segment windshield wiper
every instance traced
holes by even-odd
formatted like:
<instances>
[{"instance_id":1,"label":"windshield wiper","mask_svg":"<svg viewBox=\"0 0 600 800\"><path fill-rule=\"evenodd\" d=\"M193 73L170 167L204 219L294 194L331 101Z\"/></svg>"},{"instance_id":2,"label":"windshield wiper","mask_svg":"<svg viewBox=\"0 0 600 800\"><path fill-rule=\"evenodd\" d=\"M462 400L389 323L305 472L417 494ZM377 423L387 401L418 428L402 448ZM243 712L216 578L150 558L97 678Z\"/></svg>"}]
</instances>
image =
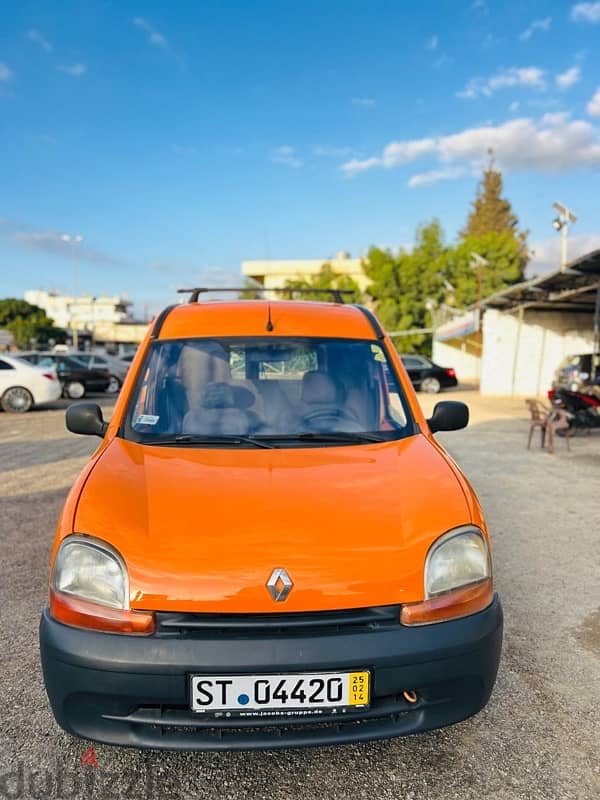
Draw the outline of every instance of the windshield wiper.
<instances>
[{"instance_id":1,"label":"windshield wiper","mask_svg":"<svg viewBox=\"0 0 600 800\"><path fill-rule=\"evenodd\" d=\"M269 449L273 449L274 445L251 436L240 436L236 435L228 436L197 435L181 434L169 438L165 438L149 443L159 445L174 445L178 444L185 445L189 444L216 445L225 444L230 445L249 444L256 447L260 447Z\"/></svg>"},{"instance_id":2,"label":"windshield wiper","mask_svg":"<svg viewBox=\"0 0 600 800\"><path fill-rule=\"evenodd\" d=\"M317 442L339 442L343 443L348 442L379 442L388 441L385 437L365 432L350 432L340 431L338 432L307 432L287 435L271 436L270 440L312 441Z\"/></svg>"}]
</instances>

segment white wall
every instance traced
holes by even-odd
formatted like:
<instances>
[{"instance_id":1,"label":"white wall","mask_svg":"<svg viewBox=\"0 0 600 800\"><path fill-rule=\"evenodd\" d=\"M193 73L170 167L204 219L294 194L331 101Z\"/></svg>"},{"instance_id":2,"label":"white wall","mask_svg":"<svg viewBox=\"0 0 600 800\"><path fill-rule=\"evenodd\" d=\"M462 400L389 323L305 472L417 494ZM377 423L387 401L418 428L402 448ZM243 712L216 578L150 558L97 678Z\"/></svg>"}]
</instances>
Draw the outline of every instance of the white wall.
<instances>
[{"instance_id":1,"label":"white wall","mask_svg":"<svg viewBox=\"0 0 600 800\"><path fill-rule=\"evenodd\" d=\"M591 352L593 339L591 315L571 313L524 311L520 323L519 312L503 313L493 310L487 310L483 318L483 355L481 367L480 394L493 395L544 395L550 387L555 369L563 358L570 354Z\"/></svg>"},{"instance_id":2,"label":"white wall","mask_svg":"<svg viewBox=\"0 0 600 800\"><path fill-rule=\"evenodd\" d=\"M432 360L439 365L454 368L459 382L468 381L478 381L480 377L481 365L481 358L478 352L478 343L470 341L466 336L465 338L448 342L433 341Z\"/></svg>"}]
</instances>

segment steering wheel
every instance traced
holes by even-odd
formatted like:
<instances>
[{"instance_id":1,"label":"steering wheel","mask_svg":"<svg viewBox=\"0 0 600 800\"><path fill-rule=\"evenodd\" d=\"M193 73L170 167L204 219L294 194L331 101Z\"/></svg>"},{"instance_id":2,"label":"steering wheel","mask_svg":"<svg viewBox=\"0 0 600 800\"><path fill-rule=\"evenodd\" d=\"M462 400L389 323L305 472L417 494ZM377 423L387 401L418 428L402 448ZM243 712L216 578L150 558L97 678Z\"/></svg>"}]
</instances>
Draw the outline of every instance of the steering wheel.
<instances>
[{"instance_id":1,"label":"steering wheel","mask_svg":"<svg viewBox=\"0 0 600 800\"><path fill-rule=\"evenodd\" d=\"M325 432L332 424L343 420L347 420L354 423L359 423L357 416L345 409L339 408L320 408L306 413L302 418L303 423L308 427L320 432Z\"/></svg>"}]
</instances>

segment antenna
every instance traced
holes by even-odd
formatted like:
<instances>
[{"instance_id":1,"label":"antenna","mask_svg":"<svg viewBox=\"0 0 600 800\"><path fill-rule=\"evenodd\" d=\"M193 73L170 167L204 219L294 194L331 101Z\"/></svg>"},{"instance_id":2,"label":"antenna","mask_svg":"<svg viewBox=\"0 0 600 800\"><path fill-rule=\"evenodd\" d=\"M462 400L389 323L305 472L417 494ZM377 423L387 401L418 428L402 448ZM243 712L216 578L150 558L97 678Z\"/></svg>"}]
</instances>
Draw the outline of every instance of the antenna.
<instances>
[{"instance_id":1,"label":"antenna","mask_svg":"<svg viewBox=\"0 0 600 800\"><path fill-rule=\"evenodd\" d=\"M271 317L271 305L272 304L268 303L268 317L266 327L267 332L272 332L274 328Z\"/></svg>"}]
</instances>

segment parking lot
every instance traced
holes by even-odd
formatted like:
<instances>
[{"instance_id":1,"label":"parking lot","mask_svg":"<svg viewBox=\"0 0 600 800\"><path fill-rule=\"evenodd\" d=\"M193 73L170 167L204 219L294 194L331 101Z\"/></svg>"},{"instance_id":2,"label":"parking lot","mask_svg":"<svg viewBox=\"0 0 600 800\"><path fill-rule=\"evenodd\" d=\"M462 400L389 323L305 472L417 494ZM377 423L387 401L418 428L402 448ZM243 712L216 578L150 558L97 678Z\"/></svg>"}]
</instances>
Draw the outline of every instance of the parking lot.
<instances>
[{"instance_id":1,"label":"parking lot","mask_svg":"<svg viewBox=\"0 0 600 800\"><path fill-rule=\"evenodd\" d=\"M452 728L414 737L364 745L268 753L194 754L144 752L95 746L98 765L80 762L88 744L65 735L56 726L47 705L38 658L37 625L46 594L47 562L54 526L68 488L98 441L69 434L64 427L64 406L23 415L0 414L0 528L3 551L0 580L2 701L0 752L0 797L91 797L306 798L433 799L480 798L597 798L600 794L600 564L598 541L600 512L600 431L573 439L570 453L559 438L554 456L540 450L537 438L530 452L525 449L528 426L523 400L481 398L473 391L446 392L443 399L462 399L472 407L472 423L467 430L439 436L478 490L493 536L496 584L505 609L505 643L498 681L489 706L478 716ZM422 397L427 412L438 398ZM106 414L112 402L102 398Z\"/></svg>"}]
</instances>

